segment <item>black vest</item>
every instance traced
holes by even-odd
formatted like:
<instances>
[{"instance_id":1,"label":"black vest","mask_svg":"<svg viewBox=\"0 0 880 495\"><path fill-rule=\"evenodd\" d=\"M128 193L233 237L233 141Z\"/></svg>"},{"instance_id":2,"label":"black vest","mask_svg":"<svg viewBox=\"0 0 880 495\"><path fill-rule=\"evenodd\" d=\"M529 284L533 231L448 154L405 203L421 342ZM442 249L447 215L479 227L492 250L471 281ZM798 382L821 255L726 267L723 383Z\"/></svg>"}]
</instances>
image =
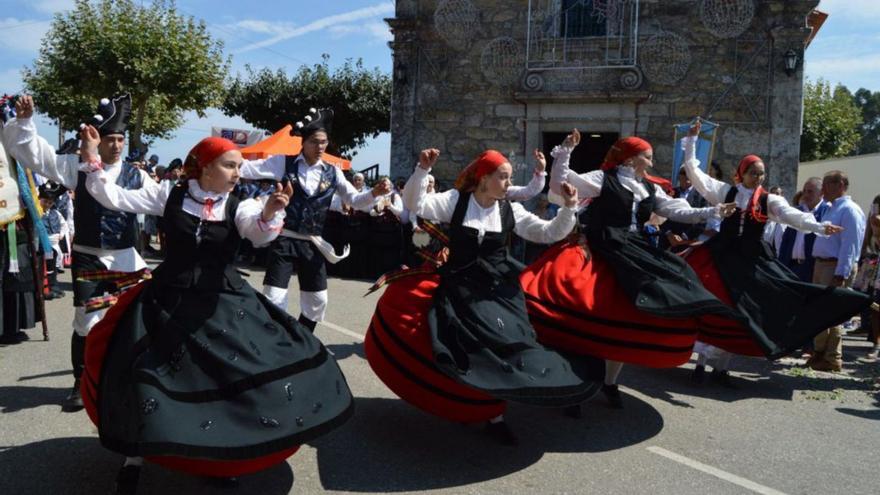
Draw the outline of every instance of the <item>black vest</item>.
<instances>
[{"instance_id":1,"label":"black vest","mask_svg":"<svg viewBox=\"0 0 880 495\"><path fill-rule=\"evenodd\" d=\"M750 213L737 207L735 213L721 221L720 234L721 238L732 239L740 238L740 242L749 243L758 243L763 239L763 235L766 222L762 222L754 219ZM767 206L768 194L765 192L760 195L758 201L758 205L762 214L766 216L768 212ZM738 186L733 186L728 192L725 198L725 203L729 203L734 202L738 191Z\"/></svg>"},{"instance_id":2,"label":"black vest","mask_svg":"<svg viewBox=\"0 0 880 495\"><path fill-rule=\"evenodd\" d=\"M479 234L477 230L462 225L472 193L461 193L457 203L450 223L449 250L449 261L444 265L444 269L454 271L460 270L469 266L480 260L494 266L507 258L507 249L509 237L515 226L515 220L510 202L503 200L499 201L499 208L502 228L501 232L485 232L482 242L479 242Z\"/></svg>"},{"instance_id":3,"label":"black vest","mask_svg":"<svg viewBox=\"0 0 880 495\"><path fill-rule=\"evenodd\" d=\"M206 221L185 212L182 207L184 199L188 193L188 181L181 181L172 189L163 214L163 220L168 248L168 256L152 275L156 283L171 285L177 287L189 287L196 286L208 289L223 288L225 279L234 287L240 287L243 283L233 264L242 239L235 224L234 219L239 203L238 198L231 194L227 198L225 208L225 219L221 221ZM197 230L199 234L198 241L196 235Z\"/></svg>"},{"instance_id":4,"label":"black vest","mask_svg":"<svg viewBox=\"0 0 880 495\"><path fill-rule=\"evenodd\" d=\"M124 249L134 247L138 237L138 226L136 214L115 211L105 208L93 198L86 188L86 174L80 171L75 191L74 208L74 222L75 228L74 243L88 247L104 249ZM139 169L123 162L121 171L115 184L126 190L133 190L140 189L143 185L143 179Z\"/></svg>"},{"instance_id":5,"label":"black vest","mask_svg":"<svg viewBox=\"0 0 880 495\"><path fill-rule=\"evenodd\" d=\"M588 239L594 242L604 240L608 229L629 231L632 224L634 194L623 186L618 177L617 167L604 172L603 184L601 194L590 202L586 212L586 232ZM641 182L648 192L648 196L638 203L636 210L636 219L638 231L642 231L644 225L649 219L655 207L655 185L642 179Z\"/></svg>"},{"instance_id":6,"label":"black vest","mask_svg":"<svg viewBox=\"0 0 880 495\"><path fill-rule=\"evenodd\" d=\"M304 191L304 185L299 182L297 156L287 156L285 164L285 174L282 180L284 184L288 182L292 184L294 192L286 209L286 216L284 222L284 228L304 235L320 235L323 230L325 219L337 186L337 174L334 166L326 163L322 165L321 180L317 189L311 196Z\"/></svg>"}]
</instances>

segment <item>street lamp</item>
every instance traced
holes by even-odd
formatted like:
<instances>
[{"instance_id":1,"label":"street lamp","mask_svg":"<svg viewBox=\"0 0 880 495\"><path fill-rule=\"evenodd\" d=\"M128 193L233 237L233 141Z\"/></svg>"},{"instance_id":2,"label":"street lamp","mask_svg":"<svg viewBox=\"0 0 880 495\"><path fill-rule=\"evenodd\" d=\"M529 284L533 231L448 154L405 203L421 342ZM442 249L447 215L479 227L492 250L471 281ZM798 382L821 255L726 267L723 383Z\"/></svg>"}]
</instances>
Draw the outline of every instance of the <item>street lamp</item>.
<instances>
[{"instance_id":1,"label":"street lamp","mask_svg":"<svg viewBox=\"0 0 880 495\"><path fill-rule=\"evenodd\" d=\"M788 76L792 76L796 71L799 60L799 58L797 53L794 49L790 49L783 54L784 68L785 72Z\"/></svg>"}]
</instances>

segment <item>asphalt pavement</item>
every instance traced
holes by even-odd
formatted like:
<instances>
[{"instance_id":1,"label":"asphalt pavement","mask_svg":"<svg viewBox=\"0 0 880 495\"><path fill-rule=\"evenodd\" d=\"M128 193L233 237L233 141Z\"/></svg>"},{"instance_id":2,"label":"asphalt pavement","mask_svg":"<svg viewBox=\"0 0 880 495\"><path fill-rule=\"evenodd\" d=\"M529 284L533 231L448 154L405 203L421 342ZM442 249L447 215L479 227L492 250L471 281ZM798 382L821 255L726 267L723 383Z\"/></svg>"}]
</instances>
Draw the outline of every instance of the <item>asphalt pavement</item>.
<instances>
[{"instance_id":1,"label":"asphalt pavement","mask_svg":"<svg viewBox=\"0 0 880 495\"><path fill-rule=\"evenodd\" d=\"M450 423L424 413L396 398L374 375L364 357L361 342L380 292L364 297L370 282L331 279L328 318L315 332L336 356L356 397L356 415L341 428L304 447L286 462L267 471L241 478L237 487L227 487L149 464L143 470L138 494L201 493L276 495L330 492L400 493L411 492L461 493L742 494L873 494L880 493L880 364L860 360L869 350L863 338L846 337L844 373L820 373L803 368L803 360L787 359L777 362L739 356L732 361L735 390L712 385L695 386L688 379L694 363L675 369L624 368L620 380L625 409L609 409L600 395L587 404L583 419L570 419L557 410L510 405L506 418L520 439L520 447L497 446L478 427ZM84 413L63 413L59 407L73 382L69 370L70 327L73 315L69 271L61 277L67 296L46 303L51 340L44 342L39 328L27 331L32 340L17 345L0 347L0 494L110 494L121 457L100 447L95 428ZM295 279L291 285L290 314L298 315ZM247 280L260 289L262 273L254 272Z\"/></svg>"}]
</instances>

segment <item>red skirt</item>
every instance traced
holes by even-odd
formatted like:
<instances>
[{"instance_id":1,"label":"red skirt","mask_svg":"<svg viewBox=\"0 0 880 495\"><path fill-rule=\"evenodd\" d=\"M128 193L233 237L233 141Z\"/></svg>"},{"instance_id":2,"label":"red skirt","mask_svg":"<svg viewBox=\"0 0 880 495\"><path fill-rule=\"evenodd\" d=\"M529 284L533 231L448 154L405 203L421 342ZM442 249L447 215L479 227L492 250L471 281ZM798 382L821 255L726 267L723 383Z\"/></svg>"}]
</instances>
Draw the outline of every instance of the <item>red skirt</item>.
<instances>
[{"instance_id":1,"label":"red skirt","mask_svg":"<svg viewBox=\"0 0 880 495\"><path fill-rule=\"evenodd\" d=\"M94 424L100 429L98 410L98 386L106 352L118 323L125 313L126 308L133 302L144 288L144 283L140 283L123 293L116 304L109 309L104 317L90 331L86 341L84 378L81 382L80 388L86 412ZM296 446L275 453L251 459L234 461L191 458L176 456L146 456L146 460L168 468L201 476L226 477L235 477L260 471L280 463L295 453L301 446Z\"/></svg>"},{"instance_id":2,"label":"red skirt","mask_svg":"<svg viewBox=\"0 0 880 495\"><path fill-rule=\"evenodd\" d=\"M439 283L439 276L435 274L405 276L388 285L378 302L365 339L365 350L368 362L376 374L397 396L426 412L452 421L469 423L486 421L503 413L507 404L481 391L455 381L434 366L429 324L427 316L433 302L433 295Z\"/></svg>"},{"instance_id":3,"label":"red skirt","mask_svg":"<svg viewBox=\"0 0 880 495\"><path fill-rule=\"evenodd\" d=\"M742 355L764 357L766 354L757 343L746 326L733 320L714 315L708 315L700 318L700 329L698 337L700 341L733 353ZM733 301L727 288L723 281L717 268L710 249L705 245L701 245L690 251L685 258L698 275L703 286L725 304L733 307Z\"/></svg>"},{"instance_id":4,"label":"red skirt","mask_svg":"<svg viewBox=\"0 0 880 495\"><path fill-rule=\"evenodd\" d=\"M564 242L551 247L521 274L520 280L526 297L530 319L538 334L539 341L550 348L573 353L591 355L605 359L657 368L678 366L690 360L697 333L697 320L693 318L660 318L639 310L616 281L616 275L608 263L594 256L587 259L583 248L575 242Z\"/></svg>"}]
</instances>

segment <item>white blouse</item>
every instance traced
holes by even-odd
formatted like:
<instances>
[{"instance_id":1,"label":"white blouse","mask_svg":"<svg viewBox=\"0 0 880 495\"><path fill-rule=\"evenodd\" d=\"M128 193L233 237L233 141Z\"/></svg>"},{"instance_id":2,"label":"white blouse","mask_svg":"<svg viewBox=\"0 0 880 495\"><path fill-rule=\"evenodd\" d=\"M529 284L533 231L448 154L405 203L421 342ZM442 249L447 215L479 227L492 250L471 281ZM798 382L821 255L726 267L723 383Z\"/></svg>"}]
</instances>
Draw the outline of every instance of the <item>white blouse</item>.
<instances>
[{"instance_id":1,"label":"white blouse","mask_svg":"<svg viewBox=\"0 0 880 495\"><path fill-rule=\"evenodd\" d=\"M450 222L459 198L459 191L455 189L433 194L426 194L428 171L417 167L404 188L403 197L404 203L409 210L424 219L437 222ZM571 232L576 222L575 216L576 208L562 207L555 218L550 221L543 220L528 211L519 203L510 203L515 221L515 231L517 235L532 242L547 244L561 240ZM502 227L499 203L495 202L488 208L481 207L472 194L463 221L463 226L478 230L480 242L487 232L502 232Z\"/></svg>"},{"instance_id":2,"label":"white blouse","mask_svg":"<svg viewBox=\"0 0 880 495\"><path fill-rule=\"evenodd\" d=\"M156 188L132 190L123 189L108 179L107 173L99 169L87 174L86 188L93 197L105 207L116 210L130 213L162 216L167 202L177 182L169 180L164 181ZM234 221L240 235L249 240L256 246L268 244L277 237L283 224L284 210L279 211L268 223L261 220L264 202L269 196L249 199L240 202L236 211ZM215 221L223 221L225 217L226 203L229 193L216 193L205 191L199 187L197 179L188 179L189 195L185 196L182 206L183 211L202 220ZM209 199L213 201L213 206L207 209L204 203Z\"/></svg>"},{"instance_id":3,"label":"white blouse","mask_svg":"<svg viewBox=\"0 0 880 495\"><path fill-rule=\"evenodd\" d=\"M684 167L690 181L700 194L711 204L723 203L732 187L736 187L737 191L734 201L739 208L743 209L747 208L750 200L754 193L754 189L750 189L741 184L734 186L711 177L699 168L700 162L695 155L695 137L686 137L684 141L685 149ZM798 230L824 235L824 224L817 221L812 213L802 211L789 205L783 197L773 194L768 194L767 205L768 220L793 227Z\"/></svg>"},{"instance_id":4,"label":"white blouse","mask_svg":"<svg viewBox=\"0 0 880 495\"><path fill-rule=\"evenodd\" d=\"M574 148L559 145L555 147L550 154L555 158L551 172L550 191L559 197L562 182L568 182L577 189L579 198L583 200L598 197L601 193L604 177L604 173L601 169L581 174L572 173L569 167L570 155ZM677 222L686 223L699 223L719 216L718 207L694 208L683 198L670 198L661 187L655 187L655 199L654 212L661 216ZM636 214L638 203L648 197L649 193L641 181L636 179L634 168L621 166L618 169L618 177L623 187L633 193L632 220L631 229L635 230L637 225Z\"/></svg>"}]
</instances>

